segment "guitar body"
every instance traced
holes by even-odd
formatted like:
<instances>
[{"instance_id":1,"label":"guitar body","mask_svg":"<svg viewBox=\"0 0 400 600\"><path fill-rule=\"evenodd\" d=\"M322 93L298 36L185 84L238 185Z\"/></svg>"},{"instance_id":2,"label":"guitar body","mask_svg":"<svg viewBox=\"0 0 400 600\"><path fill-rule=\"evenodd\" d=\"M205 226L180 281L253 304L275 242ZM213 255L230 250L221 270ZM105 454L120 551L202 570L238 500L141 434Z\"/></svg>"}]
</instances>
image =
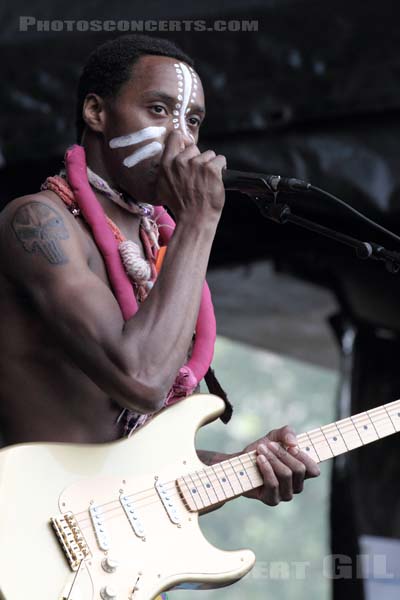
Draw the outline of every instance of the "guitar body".
<instances>
[{"instance_id":1,"label":"guitar body","mask_svg":"<svg viewBox=\"0 0 400 600\"><path fill-rule=\"evenodd\" d=\"M217 549L205 539L199 527L197 512L190 512L173 483L184 473L205 468L197 456L194 445L195 433L200 426L218 417L224 409L223 400L211 395L194 395L162 412L130 438L108 444L86 445L32 443L12 446L0 451L0 600L113 600L150 600L161 592L175 587L210 588L228 585L244 576L254 564L254 554L248 550L230 552ZM73 513L89 553L73 571L65 552L49 520ZM88 507L101 511L97 533ZM121 497L133 502L129 521L129 510L121 504ZM164 502L154 485L158 482L165 486ZM175 512L170 516L167 507L170 499ZM141 526L135 529L138 520Z\"/></svg>"}]
</instances>

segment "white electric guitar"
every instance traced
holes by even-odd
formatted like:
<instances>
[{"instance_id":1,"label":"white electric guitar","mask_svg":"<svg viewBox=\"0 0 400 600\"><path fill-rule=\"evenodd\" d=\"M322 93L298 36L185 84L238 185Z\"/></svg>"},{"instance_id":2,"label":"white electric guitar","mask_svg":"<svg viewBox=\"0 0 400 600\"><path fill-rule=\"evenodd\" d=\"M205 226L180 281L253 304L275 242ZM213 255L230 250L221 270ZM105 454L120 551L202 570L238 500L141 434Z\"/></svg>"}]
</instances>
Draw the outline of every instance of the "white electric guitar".
<instances>
[{"instance_id":1,"label":"white electric guitar","mask_svg":"<svg viewBox=\"0 0 400 600\"><path fill-rule=\"evenodd\" d=\"M198 458L194 446L195 433L200 426L218 417L224 409L224 401L213 395L194 395L162 412L130 438L99 445L75 445L60 443L34 443L11 446L0 451L0 600L150 600L163 591L180 588L213 588L228 585L243 577L253 566L256 558L251 550L222 551L210 544L203 536L198 524L198 512L261 485L262 481L252 452L207 468ZM400 430L400 400L297 436L299 447L319 462Z\"/></svg>"}]
</instances>

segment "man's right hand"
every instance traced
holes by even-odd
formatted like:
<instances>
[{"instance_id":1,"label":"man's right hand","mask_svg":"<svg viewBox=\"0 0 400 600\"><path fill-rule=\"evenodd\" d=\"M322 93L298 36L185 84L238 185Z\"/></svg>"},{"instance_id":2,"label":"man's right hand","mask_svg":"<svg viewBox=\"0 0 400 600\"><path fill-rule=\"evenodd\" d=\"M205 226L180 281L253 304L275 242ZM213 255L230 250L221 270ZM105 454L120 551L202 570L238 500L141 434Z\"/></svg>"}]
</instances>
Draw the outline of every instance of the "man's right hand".
<instances>
[{"instance_id":1,"label":"man's right hand","mask_svg":"<svg viewBox=\"0 0 400 600\"><path fill-rule=\"evenodd\" d=\"M217 155L211 149L201 153L194 143L186 145L182 133L173 131L167 137L165 147L159 165L159 175L156 195L160 202L170 208L177 222L187 218L191 221L213 220L217 223L220 217L225 201L225 192L222 179L222 171L226 166L226 158L222 155Z\"/></svg>"}]
</instances>

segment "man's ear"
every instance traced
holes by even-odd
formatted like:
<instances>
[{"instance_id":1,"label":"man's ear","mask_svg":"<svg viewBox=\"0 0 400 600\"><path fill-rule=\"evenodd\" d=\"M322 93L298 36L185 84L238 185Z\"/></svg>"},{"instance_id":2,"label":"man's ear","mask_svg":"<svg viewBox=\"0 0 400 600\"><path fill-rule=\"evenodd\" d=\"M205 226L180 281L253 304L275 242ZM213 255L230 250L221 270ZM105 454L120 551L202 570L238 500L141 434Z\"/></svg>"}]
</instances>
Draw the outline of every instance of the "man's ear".
<instances>
[{"instance_id":1,"label":"man's ear","mask_svg":"<svg viewBox=\"0 0 400 600\"><path fill-rule=\"evenodd\" d=\"M83 120L90 129L97 132L103 132L105 128L106 119L105 102L101 97L94 93L88 93L83 103L82 114Z\"/></svg>"}]
</instances>

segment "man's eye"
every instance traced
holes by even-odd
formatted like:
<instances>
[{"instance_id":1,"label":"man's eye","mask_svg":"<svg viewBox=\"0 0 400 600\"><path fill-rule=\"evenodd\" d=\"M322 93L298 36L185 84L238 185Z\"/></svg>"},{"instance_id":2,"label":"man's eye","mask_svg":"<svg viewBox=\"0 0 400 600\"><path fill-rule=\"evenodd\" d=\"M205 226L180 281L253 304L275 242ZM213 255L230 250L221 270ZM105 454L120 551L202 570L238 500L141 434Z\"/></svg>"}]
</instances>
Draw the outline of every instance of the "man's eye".
<instances>
[{"instance_id":1,"label":"man's eye","mask_svg":"<svg viewBox=\"0 0 400 600\"><path fill-rule=\"evenodd\" d=\"M200 127L201 123L200 119L197 117L189 117L188 120L187 120L190 126L199 127Z\"/></svg>"},{"instance_id":2,"label":"man's eye","mask_svg":"<svg viewBox=\"0 0 400 600\"><path fill-rule=\"evenodd\" d=\"M165 107L161 105L152 105L151 108L156 114L162 114L167 115L167 111Z\"/></svg>"}]
</instances>

